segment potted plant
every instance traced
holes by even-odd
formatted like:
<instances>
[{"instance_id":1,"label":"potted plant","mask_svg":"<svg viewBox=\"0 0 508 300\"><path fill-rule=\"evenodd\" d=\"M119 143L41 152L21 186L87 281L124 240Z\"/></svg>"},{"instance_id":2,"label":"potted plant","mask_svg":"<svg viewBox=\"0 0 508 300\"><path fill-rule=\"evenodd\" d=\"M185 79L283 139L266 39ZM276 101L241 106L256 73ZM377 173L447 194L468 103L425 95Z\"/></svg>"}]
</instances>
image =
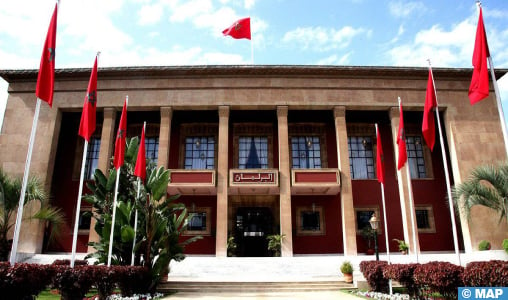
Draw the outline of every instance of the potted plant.
<instances>
[{"instance_id":1,"label":"potted plant","mask_svg":"<svg viewBox=\"0 0 508 300\"><path fill-rule=\"evenodd\" d=\"M489 241L485 240L481 240L478 246L478 248L481 252L482 251L490 250L491 249L491 245Z\"/></svg>"},{"instance_id":2,"label":"potted plant","mask_svg":"<svg viewBox=\"0 0 508 300\"><path fill-rule=\"evenodd\" d=\"M371 255L375 252L372 246L372 242L374 241L375 235L375 231L369 226L365 226L360 230L360 234L367 244L367 248L368 248L366 253L369 255Z\"/></svg>"},{"instance_id":3,"label":"potted plant","mask_svg":"<svg viewBox=\"0 0 508 300\"><path fill-rule=\"evenodd\" d=\"M236 252L237 244L236 244L233 236L230 236L227 241L227 256L230 257L235 256Z\"/></svg>"},{"instance_id":4,"label":"potted plant","mask_svg":"<svg viewBox=\"0 0 508 300\"><path fill-rule=\"evenodd\" d=\"M285 236L285 234L272 234L274 235L269 235L267 236L268 244L268 250L272 251L273 252L273 256L277 257L281 256L281 247L282 241Z\"/></svg>"},{"instance_id":5,"label":"potted plant","mask_svg":"<svg viewBox=\"0 0 508 300\"><path fill-rule=\"evenodd\" d=\"M353 281L353 268L352 264L348 261L344 261L341 266L340 269L340 270L344 276L344 281L347 283L352 283Z\"/></svg>"},{"instance_id":6,"label":"potted plant","mask_svg":"<svg viewBox=\"0 0 508 300\"><path fill-rule=\"evenodd\" d=\"M405 255L406 254L407 254L409 249L409 245L403 240L396 239L392 239L398 243L398 247L400 252Z\"/></svg>"}]
</instances>

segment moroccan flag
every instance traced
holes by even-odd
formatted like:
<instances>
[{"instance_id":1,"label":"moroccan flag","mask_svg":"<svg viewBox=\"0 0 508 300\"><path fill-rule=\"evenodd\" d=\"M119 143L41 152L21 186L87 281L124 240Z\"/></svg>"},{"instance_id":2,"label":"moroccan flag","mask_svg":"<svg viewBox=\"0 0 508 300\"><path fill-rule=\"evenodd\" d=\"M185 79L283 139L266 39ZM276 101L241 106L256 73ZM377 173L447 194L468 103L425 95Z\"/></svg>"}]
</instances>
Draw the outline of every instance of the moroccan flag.
<instances>
[{"instance_id":1,"label":"moroccan flag","mask_svg":"<svg viewBox=\"0 0 508 300\"><path fill-rule=\"evenodd\" d=\"M383 183L384 185L384 156L382 146L381 136L379 132L379 130L377 124L376 125L376 131L377 147L376 166L376 170L378 181L379 183Z\"/></svg>"},{"instance_id":2,"label":"moroccan flag","mask_svg":"<svg viewBox=\"0 0 508 300\"><path fill-rule=\"evenodd\" d=\"M432 76L432 72L429 68L429 73L426 94L423 119L422 126L422 133L426 143L432 151L435 144L435 129L434 116L433 112L437 105L436 96Z\"/></svg>"},{"instance_id":3,"label":"moroccan flag","mask_svg":"<svg viewBox=\"0 0 508 300\"><path fill-rule=\"evenodd\" d=\"M250 18L251 17L246 17L248 18L244 18L237 21L232 25L228 28L222 31L223 35L226 36L228 35L235 39L240 39L245 38L250 40L251 39Z\"/></svg>"},{"instance_id":4,"label":"moroccan flag","mask_svg":"<svg viewBox=\"0 0 508 300\"><path fill-rule=\"evenodd\" d=\"M146 168L145 137L145 126L143 126L142 131L141 138L138 151L136 163L134 173L134 175L140 178L144 181L146 177Z\"/></svg>"},{"instance_id":5,"label":"moroccan flag","mask_svg":"<svg viewBox=\"0 0 508 300\"><path fill-rule=\"evenodd\" d=\"M406 147L405 134L403 116L403 111L401 102L399 100L399 109L400 113L399 124L397 139L398 149L398 162L397 167L399 171L402 167L403 167L407 160L407 151Z\"/></svg>"},{"instance_id":6,"label":"moroccan flag","mask_svg":"<svg viewBox=\"0 0 508 300\"><path fill-rule=\"evenodd\" d=\"M91 136L94 132L96 128L96 115L97 93L97 56L96 56L93 68L91 74L87 91L84 101L79 130L79 135L89 142Z\"/></svg>"},{"instance_id":7,"label":"moroccan flag","mask_svg":"<svg viewBox=\"0 0 508 300\"><path fill-rule=\"evenodd\" d=\"M114 161L114 165L115 169L119 169L123 165L126 145L126 139L127 117L127 99L126 99L123 106L122 113L116 139L115 146Z\"/></svg>"},{"instance_id":8,"label":"moroccan flag","mask_svg":"<svg viewBox=\"0 0 508 300\"><path fill-rule=\"evenodd\" d=\"M56 37L57 19L57 3L56 5L51 20L42 53L36 88L36 96L43 101L47 102L50 107L52 106L54 86L55 60Z\"/></svg>"},{"instance_id":9,"label":"moroccan flag","mask_svg":"<svg viewBox=\"0 0 508 300\"><path fill-rule=\"evenodd\" d=\"M471 106L489 96L489 80L487 59L490 55L487 40L482 14L482 10L480 6L480 11L476 34L474 50L472 59L472 63L474 68L468 95L469 95Z\"/></svg>"}]
</instances>

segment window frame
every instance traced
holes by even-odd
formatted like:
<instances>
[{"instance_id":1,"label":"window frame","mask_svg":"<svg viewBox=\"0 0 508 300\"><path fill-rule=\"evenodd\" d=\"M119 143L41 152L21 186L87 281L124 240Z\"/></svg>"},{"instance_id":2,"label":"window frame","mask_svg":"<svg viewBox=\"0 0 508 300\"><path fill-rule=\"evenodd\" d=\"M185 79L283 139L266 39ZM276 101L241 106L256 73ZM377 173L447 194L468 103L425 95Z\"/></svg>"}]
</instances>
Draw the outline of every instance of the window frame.
<instances>
[{"instance_id":1,"label":"window frame","mask_svg":"<svg viewBox=\"0 0 508 300\"><path fill-rule=\"evenodd\" d=\"M324 208L321 206L313 205L311 206L298 206L296 209L296 236L319 236L326 235ZM302 221L301 214L304 212L318 212L319 216L320 230L304 230L302 227Z\"/></svg>"},{"instance_id":2,"label":"window frame","mask_svg":"<svg viewBox=\"0 0 508 300\"><path fill-rule=\"evenodd\" d=\"M377 147L377 142L376 138L375 125L370 123L350 123L346 125L347 130L348 148L348 155L351 180L377 180ZM352 171L353 163L350 157L350 153L349 144L350 137L369 137L371 140L372 158L373 166L372 178L355 178Z\"/></svg>"},{"instance_id":3,"label":"window frame","mask_svg":"<svg viewBox=\"0 0 508 300\"><path fill-rule=\"evenodd\" d=\"M289 125L288 129L289 139L289 150L290 166L292 169L305 170L320 169L324 169L328 168L328 158L326 144L327 146L326 133L326 128L325 124L321 123L293 123ZM293 168L293 159L292 155L293 151L292 140L295 137L316 137L319 139L320 149L320 154L321 168Z\"/></svg>"},{"instance_id":4,"label":"window frame","mask_svg":"<svg viewBox=\"0 0 508 300\"><path fill-rule=\"evenodd\" d=\"M364 206L354 207L355 215L354 213L355 221L355 227L356 233L357 235L361 235L361 228L358 227L358 212L370 211L374 211L373 212L379 220L379 225L377 231L378 235L383 233L383 225L384 227L383 221L384 223L383 217L380 213L380 209L378 205L373 205L371 206Z\"/></svg>"},{"instance_id":5,"label":"window frame","mask_svg":"<svg viewBox=\"0 0 508 300\"><path fill-rule=\"evenodd\" d=\"M93 222L92 220L93 216L92 207L90 206L81 206L78 218L81 218L82 214L83 213L88 212L92 213L91 217L90 218L90 226L91 226ZM90 233L90 227L87 229L79 229L79 223L78 225L78 235L86 235ZM75 215L73 222L74 220L73 224L74 224L76 216Z\"/></svg>"},{"instance_id":6,"label":"window frame","mask_svg":"<svg viewBox=\"0 0 508 300\"><path fill-rule=\"evenodd\" d=\"M204 230L189 230L185 229L183 232L184 237L185 236L193 236L197 235L206 236L211 236L211 207L196 207L192 209L189 209L188 214L188 219L190 222L191 216L191 214L196 213L205 213L206 217L206 229Z\"/></svg>"},{"instance_id":7,"label":"window frame","mask_svg":"<svg viewBox=\"0 0 508 300\"><path fill-rule=\"evenodd\" d=\"M184 123L180 125L180 129L179 152L179 161L178 163L179 169L185 169L185 164L186 138L191 137L205 137L213 136L215 141L214 150L214 168L211 170L217 169L218 159L218 123ZM186 170L192 170L191 168Z\"/></svg>"},{"instance_id":8,"label":"window frame","mask_svg":"<svg viewBox=\"0 0 508 300\"><path fill-rule=\"evenodd\" d=\"M430 204L416 204L415 207L415 222L417 223L416 215L416 211L420 210L424 210L428 212L427 213L429 228L416 228L418 229L418 233L436 233L435 218L434 219L433 206Z\"/></svg>"},{"instance_id":9,"label":"window frame","mask_svg":"<svg viewBox=\"0 0 508 300\"><path fill-rule=\"evenodd\" d=\"M273 141L273 124L263 123L238 123L233 125L233 156L232 169L239 169L239 137L267 137L267 169L272 169L274 165L273 148L274 150Z\"/></svg>"},{"instance_id":10,"label":"window frame","mask_svg":"<svg viewBox=\"0 0 508 300\"><path fill-rule=\"evenodd\" d=\"M405 124L406 148L407 146L407 140L408 136L412 136L412 137L416 136L420 138L423 154L424 163L425 165L426 177L420 178L413 178L410 169L409 171L411 176L411 180L425 180L434 179L433 164L432 153L430 149L425 142L422 134L421 133L421 125L419 126L413 123ZM407 162L409 165L409 156Z\"/></svg>"}]
</instances>

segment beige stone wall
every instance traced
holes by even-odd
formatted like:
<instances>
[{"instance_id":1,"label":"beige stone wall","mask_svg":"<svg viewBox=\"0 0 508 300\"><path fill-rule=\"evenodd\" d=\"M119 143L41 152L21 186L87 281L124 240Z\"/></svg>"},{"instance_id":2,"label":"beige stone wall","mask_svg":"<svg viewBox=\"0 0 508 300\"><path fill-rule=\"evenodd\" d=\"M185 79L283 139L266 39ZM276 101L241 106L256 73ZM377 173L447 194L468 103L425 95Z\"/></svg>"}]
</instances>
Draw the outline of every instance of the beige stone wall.
<instances>
[{"instance_id":1,"label":"beige stone wall","mask_svg":"<svg viewBox=\"0 0 508 300\"><path fill-rule=\"evenodd\" d=\"M343 106L347 110L387 110L397 105L397 97L401 96L405 111L423 110L427 77L427 70L404 68L396 72L389 68L357 68L358 72L347 71L320 71L319 67L310 67L285 73L285 69L277 70L273 67L262 73L263 66L253 66L251 71L221 72L193 70L185 72L159 72L138 74L137 70L110 71L99 75L98 109L110 107L121 108L125 95L129 95L129 111L144 110L158 110L162 107L169 107L173 110L204 109L217 110L219 106L227 106L231 109L266 109L275 110L279 106L286 106L290 109L330 109ZM471 107L467 95L470 78L470 70L434 70L439 105L444 112L444 127L449 145L451 166L455 183L463 181L475 166L485 163L495 163L506 158L494 95ZM54 107L50 109L44 102L41 110L30 173L38 175L49 189L51 181L61 111L80 111L88 81L88 72L82 72L82 77L66 71L58 75L55 87ZM20 80L10 80L9 95L2 133L0 137L0 166L9 174L22 175L24 167L28 140L35 103L34 95L36 72L31 76L20 76ZM508 227L505 223L498 225L496 216L485 210L474 210L472 222L460 218L467 251L474 249L480 239L489 239L495 248L506 235ZM39 251L37 238L22 236L23 244L19 251ZM347 245L348 251L355 252L353 246Z\"/></svg>"}]
</instances>

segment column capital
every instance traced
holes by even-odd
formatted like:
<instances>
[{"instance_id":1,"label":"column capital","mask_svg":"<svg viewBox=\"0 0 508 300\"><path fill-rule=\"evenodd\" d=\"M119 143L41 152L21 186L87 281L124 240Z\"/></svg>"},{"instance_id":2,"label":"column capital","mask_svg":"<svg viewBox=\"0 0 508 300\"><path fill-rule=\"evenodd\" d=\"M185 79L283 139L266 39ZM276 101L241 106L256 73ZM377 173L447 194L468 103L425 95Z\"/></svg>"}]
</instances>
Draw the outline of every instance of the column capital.
<instances>
[{"instance_id":1,"label":"column capital","mask_svg":"<svg viewBox=\"0 0 508 300\"><path fill-rule=\"evenodd\" d=\"M103 109L104 117L105 118L114 118L116 114L117 111L116 108L110 107L106 107Z\"/></svg>"},{"instance_id":2,"label":"column capital","mask_svg":"<svg viewBox=\"0 0 508 300\"><path fill-rule=\"evenodd\" d=\"M346 109L346 107L344 106L335 106L333 109L334 118L345 117Z\"/></svg>"},{"instance_id":3,"label":"column capital","mask_svg":"<svg viewBox=\"0 0 508 300\"><path fill-rule=\"evenodd\" d=\"M288 106L277 106L277 116L280 117L287 117L288 113Z\"/></svg>"},{"instance_id":4,"label":"column capital","mask_svg":"<svg viewBox=\"0 0 508 300\"><path fill-rule=\"evenodd\" d=\"M230 109L230 107L228 106L219 106L218 109L219 116L220 118L225 117L229 117Z\"/></svg>"},{"instance_id":5,"label":"column capital","mask_svg":"<svg viewBox=\"0 0 508 300\"><path fill-rule=\"evenodd\" d=\"M162 117L171 118L172 116L173 111L172 107L160 107L161 118Z\"/></svg>"}]
</instances>

